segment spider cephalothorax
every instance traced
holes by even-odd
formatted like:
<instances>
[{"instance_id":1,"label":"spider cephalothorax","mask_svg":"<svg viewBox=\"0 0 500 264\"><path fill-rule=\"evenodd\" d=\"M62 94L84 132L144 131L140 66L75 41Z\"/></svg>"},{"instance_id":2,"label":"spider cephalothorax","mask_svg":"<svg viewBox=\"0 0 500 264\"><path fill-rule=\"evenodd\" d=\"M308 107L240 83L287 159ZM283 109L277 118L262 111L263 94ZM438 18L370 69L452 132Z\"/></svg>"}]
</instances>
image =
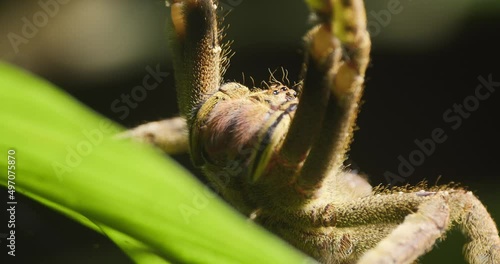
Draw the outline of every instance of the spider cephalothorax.
<instances>
[{"instance_id":1,"label":"spider cephalothorax","mask_svg":"<svg viewBox=\"0 0 500 264\"><path fill-rule=\"evenodd\" d=\"M440 186L423 190L423 186L388 190L372 190L366 179L344 168L345 155L350 143L363 89L365 71L369 61L370 39L366 27L366 15L362 0L310 0L306 1L318 19L318 25L309 31L305 38L305 60L298 95L294 90L274 80L264 89L246 87L235 82L223 83L224 63L228 57L221 46L216 11L218 6L211 0L172 0L171 5L171 28L175 74L180 111L184 119L173 119L147 124L131 131L130 135L147 140L170 153L189 151L195 165L202 169L210 185L228 202L244 214L318 260L327 263L411 263L431 248L452 226L457 226L469 240L464 249L466 258L470 263L500 263L500 240L495 223L479 200L470 192L451 186Z\"/></svg>"},{"instance_id":2,"label":"spider cephalothorax","mask_svg":"<svg viewBox=\"0 0 500 264\"><path fill-rule=\"evenodd\" d=\"M241 209L255 207L242 190L241 186L248 182L253 182L261 174L259 164L268 164L260 161L267 157L265 152L270 146L276 147L285 135L286 130L276 129L288 124L292 118L298 105L297 92L280 83L272 83L265 88L254 88L250 89L238 83L231 82L224 84L199 107L194 115L194 120L190 130L190 152L195 165L202 167L209 180L216 185L223 197L233 201L233 205Z\"/></svg>"}]
</instances>

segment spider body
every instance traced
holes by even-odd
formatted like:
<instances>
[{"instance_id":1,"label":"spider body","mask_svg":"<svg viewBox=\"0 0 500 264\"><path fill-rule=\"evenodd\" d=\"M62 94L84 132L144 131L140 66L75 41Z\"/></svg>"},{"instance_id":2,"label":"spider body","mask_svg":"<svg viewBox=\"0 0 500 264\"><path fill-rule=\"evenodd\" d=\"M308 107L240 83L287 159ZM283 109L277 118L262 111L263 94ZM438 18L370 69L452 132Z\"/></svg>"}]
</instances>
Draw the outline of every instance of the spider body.
<instances>
[{"instance_id":1,"label":"spider body","mask_svg":"<svg viewBox=\"0 0 500 264\"><path fill-rule=\"evenodd\" d=\"M240 187L255 180L259 162L263 158L264 150L275 148L284 137L286 130L278 128L289 125L298 103L295 91L281 84L273 84L267 89L250 89L238 83L227 83L220 86L217 92L208 98L196 112L190 132L190 151L194 164L202 168L208 179L216 190L236 207L248 214L256 205L250 198L252 192L247 193ZM273 139L273 145L269 140Z\"/></svg>"},{"instance_id":2,"label":"spider body","mask_svg":"<svg viewBox=\"0 0 500 264\"><path fill-rule=\"evenodd\" d=\"M305 60L298 93L276 81L267 88L249 88L237 83L222 83L227 53L221 48L215 3L211 0L173 0L171 4L171 24L174 64L179 106L188 133L183 134L179 126L180 119L167 120L143 125L131 131L130 136L144 139L171 153L189 150L194 164L202 169L213 189L240 212L323 263L411 263L424 254L452 227L458 227L469 241L464 248L465 258L471 263L500 263L500 240L495 223L479 200L471 193L459 188L439 185L423 191L423 187L373 190L364 178L346 169L343 164L350 143L363 89L365 71L369 61L370 39L366 27L366 16L362 0L310 0L306 1L319 20L318 25L310 30L305 37Z\"/></svg>"}]
</instances>

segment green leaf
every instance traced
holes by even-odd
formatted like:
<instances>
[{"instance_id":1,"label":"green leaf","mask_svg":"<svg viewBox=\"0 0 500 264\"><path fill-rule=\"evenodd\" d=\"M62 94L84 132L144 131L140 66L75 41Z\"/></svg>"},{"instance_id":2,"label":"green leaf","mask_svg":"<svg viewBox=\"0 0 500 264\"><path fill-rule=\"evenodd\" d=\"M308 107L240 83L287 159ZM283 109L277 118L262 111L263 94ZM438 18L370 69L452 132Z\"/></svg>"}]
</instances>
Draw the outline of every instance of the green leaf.
<instances>
[{"instance_id":1,"label":"green leaf","mask_svg":"<svg viewBox=\"0 0 500 264\"><path fill-rule=\"evenodd\" d=\"M0 168L4 174L7 170L7 154L10 149L15 150L16 168L15 189L19 192L62 213L91 228L108 236L138 263L301 263L309 260L286 244L236 213L175 162L152 149L132 142L117 140L114 135L123 129L88 109L48 83L16 68L0 63L0 118L2 125L0 132ZM0 185L8 186L7 177L2 177Z\"/></svg>"}]
</instances>

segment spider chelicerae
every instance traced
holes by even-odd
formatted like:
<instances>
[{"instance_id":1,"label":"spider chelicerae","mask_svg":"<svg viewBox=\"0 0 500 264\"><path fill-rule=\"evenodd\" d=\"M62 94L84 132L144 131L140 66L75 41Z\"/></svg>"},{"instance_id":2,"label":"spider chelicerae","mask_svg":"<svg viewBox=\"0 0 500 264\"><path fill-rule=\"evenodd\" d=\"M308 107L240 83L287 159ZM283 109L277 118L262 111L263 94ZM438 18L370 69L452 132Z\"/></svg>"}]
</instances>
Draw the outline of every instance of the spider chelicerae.
<instances>
[{"instance_id":1,"label":"spider chelicerae","mask_svg":"<svg viewBox=\"0 0 500 264\"><path fill-rule=\"evenodd\" d=\"M150 142L168 153L189 152L194 164L202 169L211 187L240 212L319 261L325 263L412 263L429 250L452 227L458 227L469 240L464 248L465 258L471 263L500 263L500 240L495 223L483 205L473 194L458 187L447 186L398 188L372 188L365 179L344 167L345 155L350 143L362 93L371 44L367 30L364 3L360 0L307 0L309 5L318 22L305 36L305 59L300 82L292 87L273 78L264 88L248 87L235 82L224 83L222 78L230 56L227 48L220 44L222 36L217 15L217 3L211 0L169 0L175 76L181 117L145 124L128 132L129 136Z\"/></svg>"}]
</instances>

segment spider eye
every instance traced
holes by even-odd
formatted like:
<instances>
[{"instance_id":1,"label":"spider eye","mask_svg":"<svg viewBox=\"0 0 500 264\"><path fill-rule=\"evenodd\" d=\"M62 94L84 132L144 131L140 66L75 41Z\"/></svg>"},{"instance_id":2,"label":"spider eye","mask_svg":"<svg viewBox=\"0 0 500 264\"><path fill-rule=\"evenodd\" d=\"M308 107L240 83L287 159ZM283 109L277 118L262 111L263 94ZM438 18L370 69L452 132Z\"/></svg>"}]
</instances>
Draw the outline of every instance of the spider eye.
<instances>
[{"instance_id":1,"label":"spider eye","mask_svg":"<svg viewBox=\"0 0 500 264\"><path fill-rule=\"evenodd\" d=\"M283 86L281 89L281 91L286 91L289 89L287 87Z\"/></svg>"},{"instance_id":2,"label":"spider eye","mask_svg":"<svg viewBox=\"0 0 500 264\"><path fill-rule=\"evenodd\" d=\"M278 90L274 90L273 93L274 95L278 95L279 91L278 93Z\"/></svg>"}]
</instances>

